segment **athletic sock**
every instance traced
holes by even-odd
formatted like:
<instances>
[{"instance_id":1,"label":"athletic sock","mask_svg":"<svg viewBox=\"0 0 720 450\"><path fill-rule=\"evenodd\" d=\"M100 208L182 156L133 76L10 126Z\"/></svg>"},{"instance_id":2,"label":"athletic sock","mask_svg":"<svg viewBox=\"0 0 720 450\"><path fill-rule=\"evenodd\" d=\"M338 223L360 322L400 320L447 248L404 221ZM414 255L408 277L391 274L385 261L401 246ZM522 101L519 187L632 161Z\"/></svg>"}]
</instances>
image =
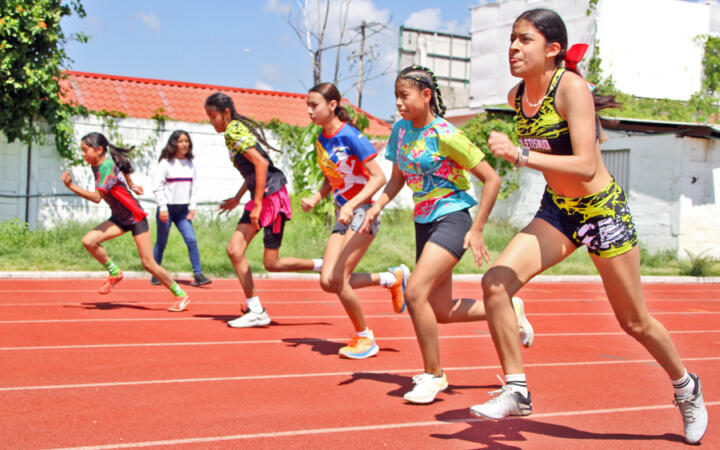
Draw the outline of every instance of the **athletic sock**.
<instances>
[{"instance_id":1,"label":"athletic sock","mask_svg":"<svg viewBox=\"0 0 720 450\"><path fill-rule=\"evenodd\" d=\"M379 272L380 281L380 285L384 287L390 287L396 283L397 279L393 273L389 272L381 272L380 274Z\"/></svg>"},{"instance_id":2,"label":"athletic sock","mask_svg":"<svg viewBox=\"0 0 720 450\"><path fill-rule=\"evenodd\" d=\"M684 376L677 380L671 380L675 392L675 396L679 398L686 397L692 394L695 388L695 384L693 380L688 373L685 369Z\"/></svg>"},{"instance_id":3,"label":"athletic sock","mask_svg":"<svg viewBox=\"0 0 720 450\"><path fill-rule=\"evenodd\" d=\"M313 271L320 272L321 272L323 264L323 259L312 259L312 260L314 264Z\"/></svg>"},{"instance_id":4,"label":"athletic sock","mask_svg":"<svg viewBox=\"0 0 720 450\"><path fill-rule=\"evenodd\" d=\"M253 297L247 299L248 306L251 312L258 313L258 314L263 312L263 308L259 298L257 295Z\"/></svg>"},{"instance_id":5,"label":"athletic sock","mask_svg":"<svg viewBox=\"0 0 720 450\"><path fill-rule=\"evenodd\" d=\"M109 258L107 262L103 264L103 266L108 272L111 276L115 277L119 275L119 269L110 258Z\"/></svg>"},{"instance_id":6,"label":"athletic sock","mask_svg":"<svg viewBox=\"0 0 720 450\"><path fill-rule=\"evenodd\" d=\"M178 282L173 282L173 283L169 289L173 294L176 297L184 297L187 295L186 294L182 288L176 283Z\"/></svg>"},{"instance_id":7,"label":"athletic sock","mask_svg":"<svg viewBox=\"0 0 720 450\"><path fill-rule=\"evenodd\" d=\"M526 379L526 375L523 373L520 374L506 374L505 377L506 384L510 387L513 392L518 392L527 398L528 392Z\"/></svg>"},{"instance_id":8,"label":"athletic sock","mask_svg":"<svg viewBox=\"0 0 720 450\"><path fill-rule=\"evenodd\" d=\"M369 337L370 333L370 330L367 326L364 330L355 333L359 337L365 338Z\"/></svg>"}]
</instances>

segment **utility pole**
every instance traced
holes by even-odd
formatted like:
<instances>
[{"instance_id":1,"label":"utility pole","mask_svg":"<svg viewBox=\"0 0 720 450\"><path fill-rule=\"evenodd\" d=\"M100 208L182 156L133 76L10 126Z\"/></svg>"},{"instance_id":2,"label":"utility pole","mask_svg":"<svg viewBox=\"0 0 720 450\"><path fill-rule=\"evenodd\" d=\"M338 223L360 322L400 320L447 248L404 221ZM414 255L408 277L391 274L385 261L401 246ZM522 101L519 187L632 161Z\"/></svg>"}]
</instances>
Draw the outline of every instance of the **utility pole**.
<instances>
[{"instance_id":1,"label":"utility pole","mask_svg":"<svg viewBox=\"0 0 720 450\"><path fill-rule=\"evenodd\" d=\"M363 20L360 26L361 38L359 58L358 80L357 93L357 104L358 108L362 108L362 101L363 79L363 67L365 47L365 36L366 22Z\"/></svg>"}]
</instances>

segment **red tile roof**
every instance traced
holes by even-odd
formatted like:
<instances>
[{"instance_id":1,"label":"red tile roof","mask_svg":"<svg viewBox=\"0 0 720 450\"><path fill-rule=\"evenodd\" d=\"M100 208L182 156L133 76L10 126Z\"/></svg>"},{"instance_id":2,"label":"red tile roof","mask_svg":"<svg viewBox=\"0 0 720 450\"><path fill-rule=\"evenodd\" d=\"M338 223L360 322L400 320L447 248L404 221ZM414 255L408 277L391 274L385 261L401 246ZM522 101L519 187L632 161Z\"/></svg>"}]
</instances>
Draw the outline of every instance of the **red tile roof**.
<instances>
[{"instance_id":1,"label":"red tile roof","mask_svg":"<svg viewBox=\"0 0 720 450\"><path fill-rule=\"evenodd\" d=\"M265 123L274 118L289 124L303 126L310 124L305 102L306 94L291 93L163 80L149 79L73 71L66 71L67 78L60 81L64 94L64 100L82 105L92 111L116 111L135 118L151 118L159 112L174 120L190 122L204 122L208 120L203 107L205 99L212 93L220 91L231 96L239 113ZM365 134L376 136L386 136L390 134L391 126L385 122L361 110L370 119L370 125Z\"/></svg>"}]
</instances>

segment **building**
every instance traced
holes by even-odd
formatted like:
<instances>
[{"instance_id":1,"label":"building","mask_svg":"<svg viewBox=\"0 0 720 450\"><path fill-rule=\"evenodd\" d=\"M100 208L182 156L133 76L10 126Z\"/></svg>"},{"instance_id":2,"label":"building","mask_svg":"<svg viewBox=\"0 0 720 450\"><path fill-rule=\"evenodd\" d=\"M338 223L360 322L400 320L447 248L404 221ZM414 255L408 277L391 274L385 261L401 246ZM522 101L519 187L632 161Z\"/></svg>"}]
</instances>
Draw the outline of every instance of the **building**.
<instances>
[{"instance_id":1,"label":"building","mask_svg":"<svg viewBox=\"0 0 720 450\"><path fill-rule=\"evenodd\" d=\"M67 100L75 102L102 114L74 118L74 131L77 139L92 131L101 131L109 137L118 136L124 143L143 146L145 151L134 162L137 172L132 176L135 182L144 186L146 191L140 200L147 212L155 209L150 190L151 175L160 152L172 131L178 129L186 130L192 138L201 184L200 201L208 212L223 199L234 195L242 184L240 175L229 162L223 139L209 123L203 107L205 99L212 93L221 91L231 96L239 112L258 121L268 121L274 118L289 124L302 126L310 124L304 94L260 90L69 71L62 82ZM45 145L27 145L17 141L10 144L0 133L0 221L16 218L27 221L31 227L50 227L56 223L69 219L81 221L106 219L109 213L106 205L86 201L69 192L60 180L61 171L70 170L79 185L88 188L94 185L93 175L87 165L72 167L56 153L51 135ZM363 111L371 122L365 133L371 136L389 136L391 125ZM291 172L285 155L272 153L271 157L289 176Z\"/></svg>"}]
</instances>

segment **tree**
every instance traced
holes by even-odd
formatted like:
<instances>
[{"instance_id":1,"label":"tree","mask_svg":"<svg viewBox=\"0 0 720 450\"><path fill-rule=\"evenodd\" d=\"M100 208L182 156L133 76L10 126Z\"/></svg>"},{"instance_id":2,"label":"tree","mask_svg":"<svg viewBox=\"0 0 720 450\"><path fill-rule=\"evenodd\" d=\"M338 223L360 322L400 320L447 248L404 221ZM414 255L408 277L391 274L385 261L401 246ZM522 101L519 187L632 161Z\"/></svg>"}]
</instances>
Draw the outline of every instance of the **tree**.
<instances>
[{"instance_id":1,"label":"tree","mask_svg":"<svg viewBox=\"0 0 720 450\"><path fill-rule=\"evenodd\" d=\"M69 40L87 41L87 36L81 33L65 36L60 26L61 17L72 15L73 10L79 17L85 17L85 12L80 0L71 0L69 4L56 0L1 0L0 5L0 106L0 131L4 132L9 142L19 140L28 144L44 142L46 134L45 123L55 136L56 147L61 156L74 160L71 148L73 137L71 116L86 111L82 107L65 103L61 99L61 89L58 81L63 77L61 69L70 60L65 51L65 46Z\"/></svg>"},{"instance_id":2,"label":"tree","mask_svg":"<svg viewBox=\"0 0 720 450\"><path fill-rule=\"evenodd\" d=\"M340 84L348 80L355 79L345 91L357 87L360 100L363 83L391 72L392 67L377 72L373 63L379 56L375 45L366 45L366 42L371 40L385 30L389 29L389 25L377 22L365 23L354 27L350 26L348 18L352 0L331 1L327 0L301 0L294 6L289 6L285 13L285 20L291 26L312 62L313 86L325 80L323 73L323 54L334 49L335 53L333 84L341 88ZM349 66L350 71L357 66L358 74L341 74L340 67L343 51L349 52L348 59L352 62ZM354 47L360 46L359 50Z\"/></svg>"}]
</instances>

